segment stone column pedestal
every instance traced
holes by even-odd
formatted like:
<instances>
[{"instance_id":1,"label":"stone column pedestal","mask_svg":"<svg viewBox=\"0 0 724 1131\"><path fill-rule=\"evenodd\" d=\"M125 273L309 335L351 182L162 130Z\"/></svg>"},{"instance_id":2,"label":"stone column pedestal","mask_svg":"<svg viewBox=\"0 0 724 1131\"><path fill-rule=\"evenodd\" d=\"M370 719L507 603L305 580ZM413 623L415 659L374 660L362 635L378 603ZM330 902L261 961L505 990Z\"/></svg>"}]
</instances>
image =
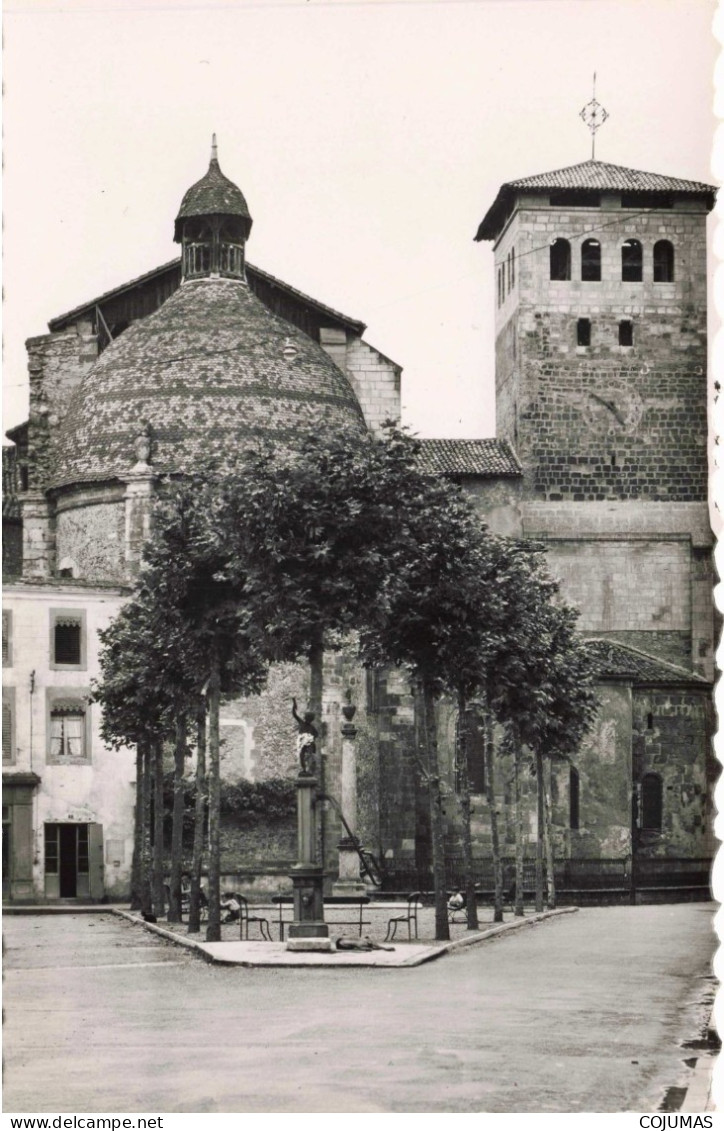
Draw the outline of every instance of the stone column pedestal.
<instances>
[{"instance_id":1,"label":"stone column pedestal","mask_svg":"<svg viewBox=\"0 0 724 1131\"><path fill-rule=\"evenodd\" d=\"M342 709L346 720L342 727L341 805L350 835L343 836L338 845L339 859L338 863L339 877L333 886L333 895L338 896L352 896L365 894L367 889L360 875L360 861L355 842L357 830L357 787L356 742L357 730L352 721L356 709L349 705Z\"/></svg>"},{"instance_id":2,"label":"stone column pedestal","mask_svg":"<svg viewBox=\"0 0 724 1131\"><path fill-rule=\"evenodd\" d=\"M328 926L324 921L323 898L323 868L316 863L316 816L315 807L318 783L317 778L310 774L300 773L297 778L298 852L298 861L292 871L294 921L289 926L288 939L328 939Z\"/></svg>"},{"instance_id":3,"label":"stone column pedestal","mask_svg":"<svg viewBox=\"0 0 724 1131\"><path fill-rule=\"evenodd\" d=\"M150 535L155 475L147 463L139 461L126 476L125 509L125 543L124 552L126 571L129 579L133 580L139 570L144 543Z\"/></svg>"}]
</instances>

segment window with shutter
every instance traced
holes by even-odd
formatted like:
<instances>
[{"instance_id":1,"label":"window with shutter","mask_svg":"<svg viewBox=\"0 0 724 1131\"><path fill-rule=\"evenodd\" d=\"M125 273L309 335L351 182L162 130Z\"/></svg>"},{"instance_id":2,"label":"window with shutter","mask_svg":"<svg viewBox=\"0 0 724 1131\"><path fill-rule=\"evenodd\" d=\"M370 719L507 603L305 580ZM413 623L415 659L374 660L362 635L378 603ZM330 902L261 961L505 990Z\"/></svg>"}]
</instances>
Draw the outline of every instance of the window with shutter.
<instances>
[{"instance_id":1,"label":"window with shutter","mask_svg":"<svg viewBox=\"0 0 724 1131\"><path fill-rule=\"evenodd\" d=\"M3 666L12 666L12 613L8 610L2 610L2 662Z\"/></svg>"}]
</instances>

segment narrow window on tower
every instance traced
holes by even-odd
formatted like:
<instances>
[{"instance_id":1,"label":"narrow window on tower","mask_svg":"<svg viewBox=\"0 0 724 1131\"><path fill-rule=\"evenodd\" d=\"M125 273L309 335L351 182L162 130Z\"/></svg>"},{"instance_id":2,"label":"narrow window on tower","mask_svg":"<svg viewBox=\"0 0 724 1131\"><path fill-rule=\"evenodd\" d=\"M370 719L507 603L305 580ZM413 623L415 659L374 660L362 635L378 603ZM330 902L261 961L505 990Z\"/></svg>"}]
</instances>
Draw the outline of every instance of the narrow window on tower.
<instances>
[{"instance_id":1,"label":"narrow window on tower","mask_svg":"<svg viewBox=\"0 0 724 1131\"><path fill-rule=\"evenodd\" d=\"M577 322L577 345L586 347L590 346L591 340L591 324L590 319L584 318L580 318Z\"/></svg>"},{"instance_id":2,"label":"narrow window on tower","mask_svg":"<svg viewBox=\"0 0 724 1131\"><path fill-rule=\"evenodd\" d=\"M643 256L641 242L635 239L628 239L622 244L621 251L622 281L631 282L638 282L642 281L643 273Z\"/></svg>"},{"instance_id":3,"label":"narrow window on tower","mask_svg":"<svg viewBox=\"0 0 724 1131\"><path fill-rule=\"evenodd\" d=\"M570 280L571 276L571 250L569 242L562 238L556 238L552 243L550 247L550 280L563 281Z\"/></svg>"},{"instance_id":4,"label":"narrow window on tower","mask_svg":"<svg viewBox=\"0 0 724 1131\"><path fill-rule=\"evenodd\" d=\"M666 240L660 240L654 245L653 252L653 279L655 283L674 282L674 249L672 244Z\"/></svg>"},{"instance_id":5,"label":"narrow window on tower","mask_svg":"<svg viewBox=\"0 0 724 1131\"><path fill-rule=\"evenodd\" d=\"M618 340L620 346L630 347L633 346L633 323L629 320L623 320L619 322L618 331Z\"/></svg>"},{"instance_id":6,"label":"narrow window on tower","mask_svg":"<svg viewBox=\"0 0 724 1131\"><path fill-rule=\"evenodd\" d=\"M593 239L589 239L584 241L581 247L581 277L582 281L601 281L601 246L600 241Z\"/></svg>"},{"instance_id":7,"label":"narrow window on tower","mask_svg":"<svg viewBox=\"0 0 724 1131\"><path fill-rule=\"evenodd\" d=\"M511 283L512 287L515 287L515 248L511 248Z\"/></svg>"}]
</instances>

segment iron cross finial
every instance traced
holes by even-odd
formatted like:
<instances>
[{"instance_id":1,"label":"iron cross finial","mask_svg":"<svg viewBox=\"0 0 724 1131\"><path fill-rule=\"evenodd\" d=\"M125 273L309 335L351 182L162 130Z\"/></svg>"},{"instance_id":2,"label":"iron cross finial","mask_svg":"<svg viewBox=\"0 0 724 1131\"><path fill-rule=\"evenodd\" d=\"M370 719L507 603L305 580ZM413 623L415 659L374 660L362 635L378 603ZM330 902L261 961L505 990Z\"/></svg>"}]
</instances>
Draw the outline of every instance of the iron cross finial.
<instances>
[{"instance_id":1,"label":"iron cross finial","mask_svg":"<svg viewBox=\"0 0 724 1131\"><path fill-rule=\"evenodd\" d=\"M595 136L597 131L604 123L609 116L608 112L605 109L597 100L595 95L596 81L596 74L594 71L593 80L593 97L584 107L580 112L580 116L590 131L591 133L592 146L591 159L595 161Z\"/></svg>"}]
</instances>

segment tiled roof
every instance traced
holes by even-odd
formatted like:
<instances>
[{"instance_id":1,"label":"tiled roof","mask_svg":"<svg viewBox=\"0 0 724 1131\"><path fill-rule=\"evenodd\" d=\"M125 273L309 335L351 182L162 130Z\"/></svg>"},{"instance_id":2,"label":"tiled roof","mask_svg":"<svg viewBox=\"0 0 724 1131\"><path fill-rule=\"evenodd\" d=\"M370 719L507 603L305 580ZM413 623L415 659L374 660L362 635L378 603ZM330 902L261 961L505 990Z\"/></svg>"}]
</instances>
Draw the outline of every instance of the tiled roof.
<instances>
[{"instance_id":1,"label":"tiled roof","mask_svg":"<svg viewBox=\"0 0 724 1131\"><path fill-rule=\"evenodd\" d=\"M135 288L158 279L163 276L177 274L177 286L180 282L180 258L176 258L134 279L96 297L48 321L48 329L52 332L63 330L83 316L93 313L96 306L102 307L106 303ZM257 279L288 294L357 334L362 335L366 329L365 324L325 304L247 261L245 265L249 284L254 291L254 284Z\"/></svg>"},{"instance_id":2,"label":"tiled roof","mask_svg":"<svg viewBox=\"0 0 724 1131\"><path fill-rule=\"evenodd\" d=\"M151 425L153 467L156 472L192 470L206 460L233 452L240 440L260 429L283 442L293 437L300 425L364 432L363 414L347 378L318 344L292 325L272 314L241 281L204 279L185 282L154 314L135 322L105 350L74 393L58 435L54 453L53 486L125 476L135 461L135 442L146 420Z\"/></svg>"},{"instance_id":3,"label":"tiled roof","mask_svg":"<svg viewBox=\"0 0 724 1131\"><path fill-rule=\"evenodd\" d=\"M502 185L494 202L481 223L475 238L479 240L495 238L513 197L518 191L533 192L544 192L559 189L636 192L693 195L702 195L707 197L709 208L713 206L715 188L705 183L630 168L593 160L589 160L572 166L507 182Z\"/></svg>"},{"instance_id":4,"label":"tiled roof","mask_svg":"<svg viewBox=\"0 0 724 1131\"><path fill-rule=\"evenodd\" d=\"M599 637L588 640L598 665L598 678L620 680L637 684L686 684L708 687L709 683L705 678L689 670L614 640Z\"/></svg>"},{"instance_id":5,"label":"tiled roof","mask_svg":"<svg viewBox=\"0 0 724 1131\"><path fill-rule=\"evenodd\" d=\"M240 216L247 221L247 236L252 223L251 217L244 197L240 189L221 172L217 159L212 157L207 174L186 191L176 218L174 239L179 243L181 238L181 220L190 217L216 215L227 215Z\"/></svg>"},{"instance_id":6,"label":"tiled roof","mask_svg":"<svg viewBox=\"0 0 724 1131\"><path fill-rule=\"evenodd\" d=\"M3 446L2 451L2 517L14 519L20 517L20 508L16 492L16 451L14 447Z\"/></svg>"},{"instance_id":7,"label":"tiled roof","mask_svg":"<svg viewBox=\"0 0 724 1131\"><path fill-rule=\"evenodd\" d=\"M522 467L508 441L493 439L420 439L422 447L420 458L424 470L432 474L462 476L522 476Z\"/></svg>"}]
</instances>

